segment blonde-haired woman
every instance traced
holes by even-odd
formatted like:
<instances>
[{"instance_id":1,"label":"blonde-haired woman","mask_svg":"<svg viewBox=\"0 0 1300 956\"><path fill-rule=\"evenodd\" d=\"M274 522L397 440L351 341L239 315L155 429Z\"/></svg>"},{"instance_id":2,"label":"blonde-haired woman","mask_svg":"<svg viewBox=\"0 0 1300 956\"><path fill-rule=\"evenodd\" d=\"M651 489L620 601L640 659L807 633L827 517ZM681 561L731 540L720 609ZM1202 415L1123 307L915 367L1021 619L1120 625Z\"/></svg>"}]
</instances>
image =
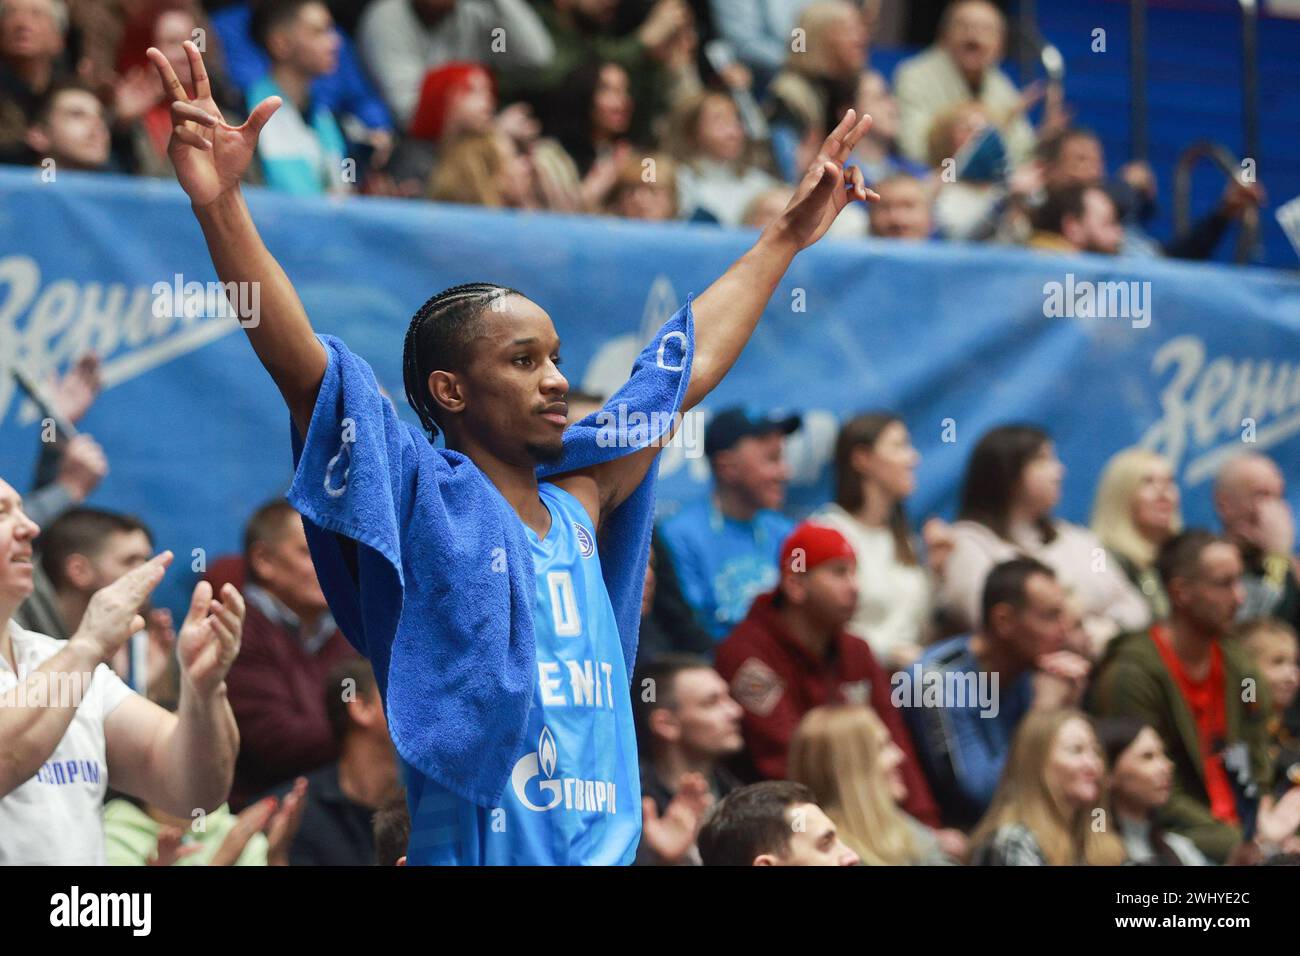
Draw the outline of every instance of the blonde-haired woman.
<instances>
[{"instance_id":1,"label":"blonde-haired woman","mask_svg":"<svg viewBox=\"0 0 1300 956\"><path fill-rule=\"evenodd\" d=\"M866 68L868 37L859 9L847 0L815 0L803 9L791 38L785 65L768 86L767 110L774 154L780 174L787 182L798 183L816 152L803 161L801 144L817 143L833 129L846 108L855 105L859 76Z\"/></svg>"},{"instance_id":2,"label":"blonde-haired woman","mask_svg":"<svg viewBox=\"0 0 1300 956\"><path fill-rule=\"evenodd\" d=\"M746 209L755 198L780 183L755 161L754 151L743 126L738 108L730 94L711 89L686 98L679 104L672 117L672 135L674 152L681 165L678 182L681 214L685 218L706 218L727 226L741 225Z\"/></svg>"},{"instance_id":3,"label":"blonde-haired woman","mask_svg":"<svg viewBox=\"0 0 1300 956\"><path fill-rule=\"evenodd\" d=\"M1099 809L1105 806L1105 764L1100 744L1089 719L1082 711L1067 709L1030 712L1017 730L998 790L989 809L973 833L973 865L1120 865L1126 861L1126 850L1111 826L1095 826Z\"/></svg>"},{"instance_id":4,"label":"blonde-haired woman","mask_svg":"<svg viewBox=\"0 0 1300 956\"><path fill-rule=\"evenodd\" d=\"M835 824L843 841L868 865L945 865L954 862L943 850L935 833L900 808L908 793L901 770L905 758L882 721L869 706L858 705L832 705L813 708L803 718L792 740L788 761L788 778L807 786L816 794L819 805Z\"/></svg>"},{"instance_id":5,"label":"blonde-haired woman","mask_svg":"<svg viewBox=\"0 0 1300 956\"><path fill-rule=\"evenodd\" d=\"M437 201L479 205L495 208L533 208L537 206L534 189L532 164L509 136L493 131L460 135L447 147L433 173L429 184L429 198Z\"/></svg>"},{"instance_id":6,"label":"blonde-haired woman","mask_svg":"<svg viewBox=\"0 0 1300 956\"><path fill-rule=\"evenodd\" d=\"M1171 463L1165 458L1147 449L1131 448L1116 453L1107 463L1100 478L1092 511L1091 529L1127 576L1147 600L1156 619L1166 619L1169 609L1168 600L1154 566L1159 547L1181 530L1180 493Z\"/></svg>"}]
</instances>

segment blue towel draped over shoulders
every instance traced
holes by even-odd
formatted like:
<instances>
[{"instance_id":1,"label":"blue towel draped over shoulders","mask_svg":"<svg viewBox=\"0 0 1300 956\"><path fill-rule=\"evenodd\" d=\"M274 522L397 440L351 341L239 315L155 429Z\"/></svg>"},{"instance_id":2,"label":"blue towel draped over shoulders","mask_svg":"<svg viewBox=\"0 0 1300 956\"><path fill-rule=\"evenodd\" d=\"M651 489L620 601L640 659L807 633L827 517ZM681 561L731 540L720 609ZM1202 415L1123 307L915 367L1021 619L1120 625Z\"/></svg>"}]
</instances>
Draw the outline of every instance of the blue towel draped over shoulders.
<instances>
[{"instance_id":1,"label":"blue towel draped over shoulders","mask_svg":"<svg viewBox=\"0 0 1300 956\"><path fill-rule=\"evenodd\" d=\"M534 572L524 524L488 478L463 454L434 446L420 431L399 419L390 401L381 394L371 368L335 337L321 335L329 360L304 443L291 425L296 472L287 499L304 517L309 547L329 606L347 639L373 664L396 748L411 765L460 796L484 806L498 805L522 739L537 677L533 618ZM538 470L539 482L610 461L656 442L677 419L689 380L695 341L690 298L638 356L628 382L597 412L565 430L562 459ZM616 617L628 673L634 665L643 585L651 538L658 460L632 495L606 518L599 530L602 569Z\"/></svg>"}]
</instances>

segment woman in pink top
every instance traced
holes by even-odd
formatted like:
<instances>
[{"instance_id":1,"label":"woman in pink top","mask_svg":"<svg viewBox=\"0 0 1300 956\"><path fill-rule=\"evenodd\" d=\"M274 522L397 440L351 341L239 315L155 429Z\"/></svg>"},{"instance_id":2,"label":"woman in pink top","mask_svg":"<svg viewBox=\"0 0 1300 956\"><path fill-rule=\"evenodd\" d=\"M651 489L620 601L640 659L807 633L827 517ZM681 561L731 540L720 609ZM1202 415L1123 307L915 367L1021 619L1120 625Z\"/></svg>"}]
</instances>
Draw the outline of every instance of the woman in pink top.
<instances>
[{"instance_id":1,"label":"woman in pink top","mask_svg":"<svg viewBox=\"0 0 1300 956\"><path fill-rule=\"evenodd\" d=\"M1150 612L1146 601L1091 531L1054 517L1065 469L1047 432L1030 425L1005 425L987 432L976 446L967 467L958 521L952 526L953 549L946 562L937 595L937 605L946 628L957 634L976 627L985 577L993 565L1022 555L1034 557L1051 567L1073 595L1082 612L1083 624L1097 652L1117 632L1142 629L1149 623Z\"/></svg>"}]
</instances>

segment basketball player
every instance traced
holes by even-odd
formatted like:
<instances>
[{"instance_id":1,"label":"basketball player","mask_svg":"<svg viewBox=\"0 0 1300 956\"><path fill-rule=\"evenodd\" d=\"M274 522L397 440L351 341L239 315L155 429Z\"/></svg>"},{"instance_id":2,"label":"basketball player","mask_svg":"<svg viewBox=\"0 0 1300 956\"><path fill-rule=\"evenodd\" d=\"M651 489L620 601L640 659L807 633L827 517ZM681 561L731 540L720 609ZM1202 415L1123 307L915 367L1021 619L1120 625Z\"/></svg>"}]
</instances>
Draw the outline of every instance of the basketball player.
<instances>
[{"instance_id":1,"label":"basketball player","mask_svg":"<svg viewBox=\"0 0 1300 956\"><path fill-rule=\"evenodd\" d=\"M372 372L337 339L316 336L290 281L262 243L240 192L239 180L254 155L259 132L280 105L276 96L259 103L242 127L226 125L213 101L200 52L186 42L194 95L190 99L162 52L148 51L173 102L170 157L203 231L218 275L224 283L261 283L261 320L245 327L254 350L280 390L292 418L298 472L289 498L305 516L317 570L342 631L375 665L407 786L412 825L408 862L450 864L618 864L632 861L641 833L641 804L629 689L649 533L656 456L668 432L603 455L584 454L593 444L565 438L568 383L558 368L560 341L548 313L521 293L486 282L459 286L432 297L415 314L405 340L406 395L426 431L404 424L378 395ZM830 136L784 212L725 274L672 318L613 401L658 401L675 419L700 402L733 366L795 254L821 237L848 202L878 198L844 162L871 123L849 111ZM595 544L601 533L608 564L603 568ZM431 443L441 431L445 450Z\"/></svg>"}]
</instances>

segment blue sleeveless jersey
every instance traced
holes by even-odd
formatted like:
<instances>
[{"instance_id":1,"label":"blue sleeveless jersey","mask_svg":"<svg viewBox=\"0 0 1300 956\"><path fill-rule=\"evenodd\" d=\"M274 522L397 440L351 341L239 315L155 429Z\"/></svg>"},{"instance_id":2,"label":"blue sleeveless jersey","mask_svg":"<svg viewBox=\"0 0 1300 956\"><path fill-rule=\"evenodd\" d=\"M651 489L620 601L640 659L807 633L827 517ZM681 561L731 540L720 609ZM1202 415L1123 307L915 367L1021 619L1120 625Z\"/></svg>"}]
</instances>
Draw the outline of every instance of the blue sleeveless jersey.
<instances>
[{"instance_id":1,"label":"blue sleeveless jersey","mask_svg":"<svg viewBox=\"0 0 1300 956\"><path fill-rule=\"evenodd\" d=\"M628 864L634 859L641 828L640 783L627 670L613 610L602 575L591 521L579 501L558 487L544 482L538 492L551 514L551 528L543 541L527 528L537 582L534 603L537 679L524 742L499 807L484 807L455 796L402 760L412 823L407 863L442 865L535 865Z\"/></svg>"}]
</instances>

